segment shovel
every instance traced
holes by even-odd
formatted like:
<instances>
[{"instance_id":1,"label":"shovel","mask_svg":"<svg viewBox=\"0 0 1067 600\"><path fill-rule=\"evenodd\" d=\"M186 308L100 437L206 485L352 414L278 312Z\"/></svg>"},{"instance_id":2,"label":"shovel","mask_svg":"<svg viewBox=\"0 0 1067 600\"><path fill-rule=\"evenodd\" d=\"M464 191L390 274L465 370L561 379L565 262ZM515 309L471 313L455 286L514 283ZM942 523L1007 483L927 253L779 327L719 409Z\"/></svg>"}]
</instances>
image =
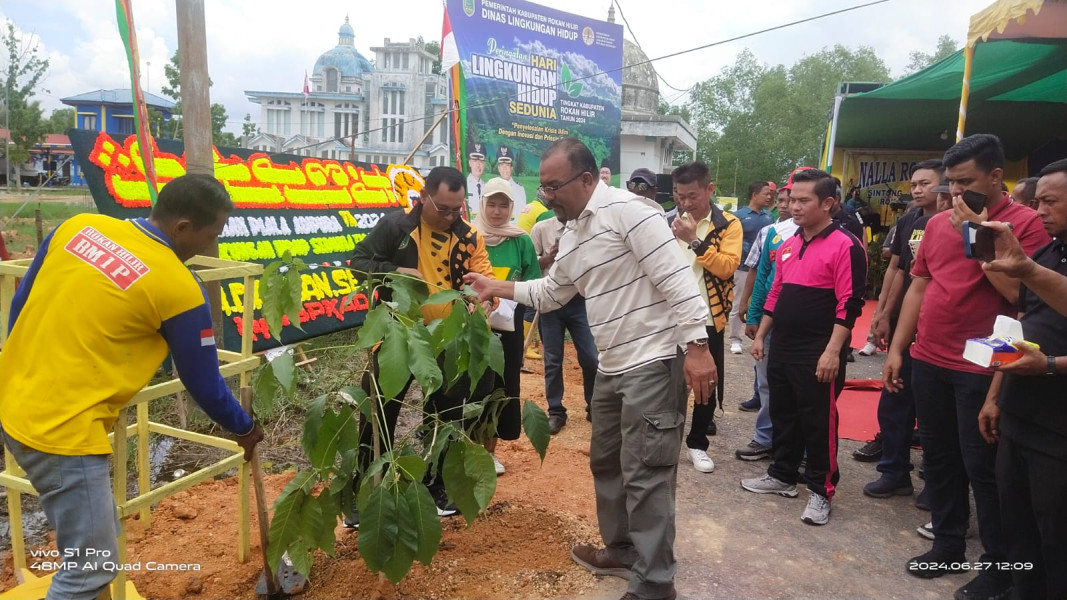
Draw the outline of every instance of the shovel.
<instances>
[{"instance_id":1,"label":"shovel","mask_svg":"<svg viewBox=\"0 0 1067 600\"><path fill-rule=\"evenodd\" d=\"M263 571L255 587L255 591L260 600L288 600L291 595L302 593L306 586L306 579L295 570L287 555L283 555L276 571L272 571L267 555L269 523L265 490L259 456L259 448L257 444L250 462L250 466L256 498L258 523L263 563ZM250 387L243 387L240 391L242 407L251 415L252 411L251 399L252 391Z\"/></svg>"}]
</instances>

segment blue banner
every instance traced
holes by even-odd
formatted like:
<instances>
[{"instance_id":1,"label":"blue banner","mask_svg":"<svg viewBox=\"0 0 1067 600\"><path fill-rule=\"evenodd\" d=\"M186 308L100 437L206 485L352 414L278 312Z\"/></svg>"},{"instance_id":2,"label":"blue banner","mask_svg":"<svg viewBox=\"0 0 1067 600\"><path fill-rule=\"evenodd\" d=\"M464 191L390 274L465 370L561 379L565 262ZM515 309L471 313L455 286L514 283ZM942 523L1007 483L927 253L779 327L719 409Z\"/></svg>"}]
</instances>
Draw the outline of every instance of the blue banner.
<instances>
[{"instance_id":1,"label":"blue banner","mask_svg":"<svg viewBox=\"0 0 1067 600\"><path fill-rule=\"evenodd\" d=\"M464 159L472 210L480 210L480 184L496 176L512 179L516 188L516 214L527 200L534 200L541 153L553 142L563 137L578 137L592 150L599 164L610 169L616 183L619 166L623 52L623 26L558 11L520 0L448 0L447 9L458 51L466 88L466 152Z\"/></svg>"}]
</instances>

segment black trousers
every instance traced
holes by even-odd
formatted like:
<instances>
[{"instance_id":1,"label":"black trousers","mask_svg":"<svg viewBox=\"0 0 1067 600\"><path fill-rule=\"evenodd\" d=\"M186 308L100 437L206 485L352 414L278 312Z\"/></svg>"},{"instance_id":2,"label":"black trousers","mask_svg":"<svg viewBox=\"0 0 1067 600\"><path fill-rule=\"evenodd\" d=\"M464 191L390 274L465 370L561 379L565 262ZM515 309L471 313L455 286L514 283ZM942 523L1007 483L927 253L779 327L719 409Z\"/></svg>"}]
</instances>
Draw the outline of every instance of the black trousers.
<instances>
[{"instance_id":1,"label":"black trousers","mask_svg":"<svg viewBox=\"0 0 1067 600\"><path fill-rule=\"evenodd\" d=\"M768 359L768 379L770 395L770 415L772 423L772 447L773 461L767 470L768 474L786 483L795 484L799 477L798 470L806 451L807 463L804 475L809 490L832 500L840 477L837 458L838 446L838 412L836 404L845 380L845 361L842 355L837 376L833 382L821 383L816 378L816 363L802 364L786 364L776 357L773 344Z\"/></svg>"},{"instance_id":2,"label":"black trousers","mask_svg":"<svg viewBox=\"0 0 1067 600\"><path fill-rule=\"evenodd\" d=\"M996 478L1002 519L1007 546L1007 559L1011 564L1015 598L1022 600L1058 600L1067 598L1067 496L1067 461L1027 448L1007 436L1000 438L996 460ZM1019 568L1018 563L1032 563L1032 569Z\"/></svg>"},{"instance_id":3,"label":"black trousers","mask_svg":"<svg viewBox=\"0 0 1067 600\"><path fill-rule=\"evenodd\" d=\"M716 407L716 400L721 401L724 391L724 331L717 331L714 326L707 326L708 348L715 363L718 375L715 393L706 404L694 404L690 430L686 438L686 447L694 449L707 450L709 446L707 431Z\"/></svg>"},{"instance_id":4,"label":"black trousers","mask_svg":"<svg viewBox=\"0 0 1067 600\"><path fill-rule=\"evenodd\" d=\"M958 371L937 366L919 359L913 359L912 381L926 473L926 489L929 493L933 529L935 536L934 547L955 555L962 555L966 548L964 537L969 523L969 486L973 491L980 537L985 551L980 559L984 562L1005 561L1006 551L994 468L996 447L985 442L979 432L977 419L992 380L992 376Z\"/></svg>"},{"instance_id":5,"label":"black trousers","mask_svg":"<svg viewBox=\"0 0 1067 600\"><path fill-rule=\"evenodd\" d=\"M424 406L426 413L435 414L443 421L462 422L463 408L469 388L469 379L465 376L449 391L439 389L429 395ZM385 408L380 412L381 424L379 431L382 450L392 445L402 402L415 378L410 377L401 391L390 401L383 402ZM361 471L366 469L373 459L373 430L370 423L361 414L359 426L360 444L358 455L358 461ZM374 400L376 392L373 387L371 377L377 378L380 368L377 351L372 356L371 372L364 373L360 387ZM439 466L426 476L427 484L431 486L443 486Z\"/></svg>"},{"instance_id":6,"label":"black trousers","mask_svg":"<svg viewBox=\"0 0 1067 600\"><path fill-rule=\"evenodd\" d=\"M521 370L523 363L523 349L525 340L524 331L524 325L526 309L523 305L518 305L515 311L515 323L514 330L510 332L493 330L501 339L504 355L504 375L496 374L496 388L502 388L508 399L503 407L497 422L497 437L506 440L517 440L521 432L521 409L520 405L521 381Z\"/></svg>"}]
</instances>

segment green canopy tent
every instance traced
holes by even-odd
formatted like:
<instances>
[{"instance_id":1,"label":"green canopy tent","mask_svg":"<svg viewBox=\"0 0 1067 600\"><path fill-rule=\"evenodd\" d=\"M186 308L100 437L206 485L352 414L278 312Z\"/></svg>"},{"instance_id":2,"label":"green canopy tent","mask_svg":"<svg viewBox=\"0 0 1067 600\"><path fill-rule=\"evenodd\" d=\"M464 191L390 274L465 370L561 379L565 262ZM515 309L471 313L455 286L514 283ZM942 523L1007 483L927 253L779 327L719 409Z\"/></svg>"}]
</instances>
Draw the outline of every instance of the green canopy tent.
<instances>
[{"instance_id":1,"label":"green canopy tent","mask_svg":"<svg viewBox=\"0 0 1067 600\"><path fill-rule=\"evenodd\" d=\"M947 149L965 130L994 133L1002 138L1009 159L1021 159L1050 141L1067 138L1067 38L1067 4L1060 0L999 0L972 17L967 47L922 71L869 92L837 96L826 142L824 166L834 161L834 148L866 148L934 151Z\"/></svg>"},{"instance_id":2,"label":"green canopy tent","mask_svg":"<svg viewBox=\"0 0 1067 600\"><path fill-rule=\"evenodd\" d=\"M968 131L994 133L1002 138L1009 158L1018 159L1052 140L1067 137L1067 40L1016 41L996 40L979 44L975 49L966 124ZM845 97L840 106L833 146L840 148L873 148L923 150L944 150L954 142L965 62L964 52L960 51L922 71L873 91Z\"/></svg>"}]
</instances>

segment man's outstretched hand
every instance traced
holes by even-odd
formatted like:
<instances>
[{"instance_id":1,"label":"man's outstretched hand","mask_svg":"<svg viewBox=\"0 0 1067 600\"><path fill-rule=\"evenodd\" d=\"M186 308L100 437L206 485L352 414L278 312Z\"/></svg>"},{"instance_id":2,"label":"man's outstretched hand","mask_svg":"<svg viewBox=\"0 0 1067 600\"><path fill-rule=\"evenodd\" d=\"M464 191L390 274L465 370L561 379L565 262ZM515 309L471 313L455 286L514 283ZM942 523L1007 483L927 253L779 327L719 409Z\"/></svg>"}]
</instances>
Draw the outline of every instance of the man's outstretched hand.
<instances>
[{"instance_id":1,"label":"man's outstretched hand","mask_svg":"<svg viewBox=\"0 0 1067 600\"><path fill-rule=\"evenodd\" d=\"M493 286L494 280L490 279L479 273L468 273L463 276L464 282L477 294L477 298L479 302L491 301L497 294L494 293Z\"/></svg>"}]
</instances>

